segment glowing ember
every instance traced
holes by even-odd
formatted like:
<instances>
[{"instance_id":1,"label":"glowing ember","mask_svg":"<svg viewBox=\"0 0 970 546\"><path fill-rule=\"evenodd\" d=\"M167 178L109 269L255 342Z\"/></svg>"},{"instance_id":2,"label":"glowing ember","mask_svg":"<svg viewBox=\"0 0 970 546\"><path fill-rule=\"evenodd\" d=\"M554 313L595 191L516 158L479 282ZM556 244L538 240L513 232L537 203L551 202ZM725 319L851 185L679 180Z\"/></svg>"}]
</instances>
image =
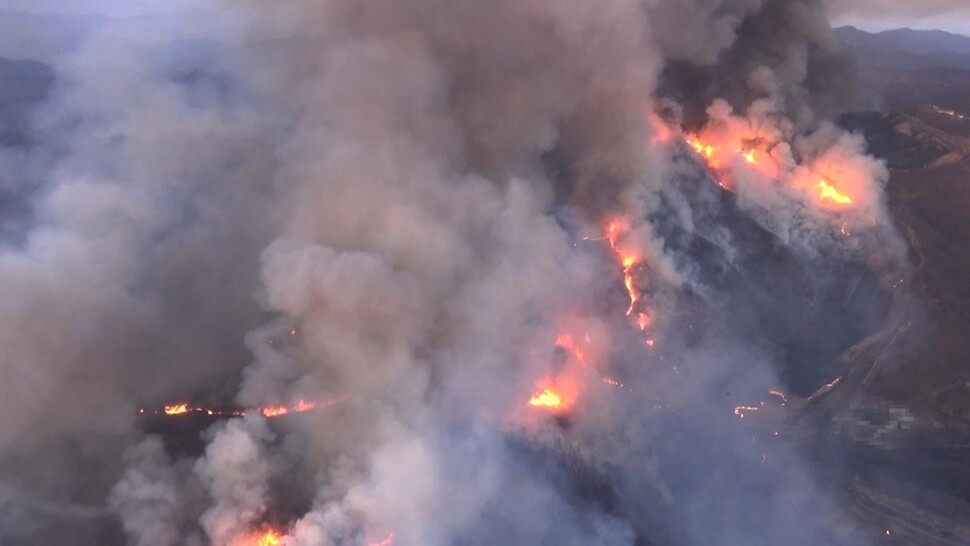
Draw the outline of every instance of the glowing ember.
<instances>
[{"instance_id":1,"label":"glowing ember","mask_svg":"<svg viewBox=\"0 0 970 546\"><path fill-rule=\"evenodd\" d=\"M564 409L565 405L561 395L554 391L548 388L545 388L533 395L529 400L528 404L533 407L552 409Z\"/></svg>"},{"instance_id":2,"label":"glowing ember","mask_svg":"<svg viewBox=\"0 0 970 546\"><path fill-rule=\"evenodd\" d=\"M740 418L740 419L744 419L745 415L745 412L753 412L757 411L760 407L750 406L738 406L734 408L734 414Z\"/></svg>"},{"instance_id":3,"label":"glowing ember","mask_svg":"<svg viewBox=\"0 0 970 546\"><path fill-rule=\"evenodd\" d=\"M602 379L603 383L604 383L611 386L620 388L624 386L623 383L620 382L614 379L607 377L603 377Z\"/></svg>"},{"instance_id":4,"label":"glowing ember","mask_svg":"<svg viewBox=\"0 0 970 546\"><path fill-rule=\"evenodd\" d=\"M827 394L833 390L841 383L842 378L843 377L839 376L832 381L823 385L812 394L808 398L809 401L813 400L819 397Z\"/></svg>"},{"instance_id":5,"label":"glowing ember","mask_svg":"<svg viewBox=\"0 0 970 546\"><path fill-rule=\"evenodd\" d=\"M788 400L787 395L783 392L779 390L775 389L769 390L769 394L778 397L781 401L782 405L786 404Z\"/></svg>"},{"instance_id":6,"label":"glowing ember","mask_svg":"<svg viewBox=\"0 0 970 546\"><path fill-rule=\"evenodd\" d=\"M164 408L164 413L167 415L177 415L187 413L189 410L187 403L179 403L181 404L167 405Z\"/></svg>"},{"instance_id":7,"label":"glowing ember","mask_svg":"<svg viewBox=\"0 0 970 546\"><path fill-rule=\"evenodd\" d=\"M646 313L640 312L637 317L637 327L642 331L646 331L651 326L652 322L652 318Z\"/></svg>"},{"instance_id":8,"label":"glowing ember","mask_svg":"<svg viewBox=\"0 0 970 546\"><path fill-rule=\"evenodd\" d=\"M830 183L827 180L823 179L816 184L815 189L820 199L820 200L839 205L851 205L853 201L851 197L839 191Z\"/></svg>"}]
</instances>

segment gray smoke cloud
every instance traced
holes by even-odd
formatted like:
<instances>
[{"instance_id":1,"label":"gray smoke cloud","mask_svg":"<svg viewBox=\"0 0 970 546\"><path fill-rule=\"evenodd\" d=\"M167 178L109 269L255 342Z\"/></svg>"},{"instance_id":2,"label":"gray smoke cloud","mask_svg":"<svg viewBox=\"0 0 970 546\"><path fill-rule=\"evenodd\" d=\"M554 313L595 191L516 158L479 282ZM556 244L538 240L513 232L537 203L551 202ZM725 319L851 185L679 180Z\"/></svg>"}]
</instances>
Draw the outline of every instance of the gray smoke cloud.
<instances>
[{"instance_id":1,"label":"gray smoke cloud","mask_svg":"<svg viewBox=\"0 0 970 546\"><path fill-rule=\"evenodd\" d=\"M32 217L23 220L23 238L0 248L0 372L8 379L0 388L0 480L46 498L110 505L118 519L79 533L69 517L24 531L1 519L0 538L35 541L74 535L76 544L237 544L241 536L268 523L281 527L290 546L373 544L393 535L394 544L866 543L793 441L758 445L731 410L781 384L810 394L846 348L880 326L879 273L857 263L891 232L881 198L885 168L864 155L862 140L820 120L831 106L821 84L840 74L820 1L527 1L331 1L323 4L240 2L226 6L206 42L142 43L123 33L99 32L56 66L60 85L33 121L47 166L16 160L31 180ZM158 437L145 436L137 411L179 399L249 407L335 399L342 402L272 423L253 415L213 425L202 454L166 453ZM731 167L736 193L726 194L681 139L680 122L713 136L751 131L785 174L772 177ZM615 243L636 253L636 310L653 321L647 335L637 330L619 259L604 237L604 225L619 217L627 223ZM815 172L827 172L858 200L853 211L831 212L797 184ZM545 380L560 382L574 409L558 419L525 404ZM863 279L856 313L832 305L847 270ZM98 471L83 477L73 470L81 463ZM840 225L859 235L838 236Z\"/></svg>"},{"instance_id":2,"label":"gray smoke cloud","mask_svg":"<svg viewBox=\"0 0 970 546\"><path fill-rule=\"evenodd\" d=\"M658 3L653 12L660 44L672 62L666 67L661 93L672 97L684 106L687 124L695 125L704 118L704 111L714 99L723 99L739 111L747 110L755 101L771 96L775 109L790 118L799 130L810 129L822 118L857 106L854 68L849 60L838 53L822 0L788 0L738 1L724 0L719 2ZM705 21L708 25L692 25L690 33L681 32L681 21Z\"/></svg>"}]
</instances>

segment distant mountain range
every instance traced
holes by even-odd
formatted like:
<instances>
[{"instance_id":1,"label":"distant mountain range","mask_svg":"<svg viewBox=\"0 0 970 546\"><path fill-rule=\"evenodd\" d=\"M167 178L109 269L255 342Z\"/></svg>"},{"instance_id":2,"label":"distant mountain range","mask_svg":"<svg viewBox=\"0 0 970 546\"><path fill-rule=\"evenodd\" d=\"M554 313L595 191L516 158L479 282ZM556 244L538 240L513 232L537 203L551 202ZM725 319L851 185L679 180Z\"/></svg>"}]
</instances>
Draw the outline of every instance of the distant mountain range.
<instances>
[{"instance_id":1,"label":"distant mountain range","mask_svg":"<svg viewBox=\"0 0 970 546\"><path fill-rule=\"evenodd\" d=\"M874 47L882 49L906 52L910 54L970 54L970 37L937 30L917 30L905 28L884 31L877 33L869 33L852 26L844 26L834 29L834 33L841 43L855 47Z\"/></svg>"},{"instance_id":2,"label":"distant mountain range","mask_svg":"<svg viewBox=\"0 0 970 546\"><path fill-rule=\"evenodd\" d=\"M870 34L853 26L836 28L834 32L845 54L853 58L859 67L860 91L863 100L862 109L873 110L910 109L921 105L932 104L965 114L970 114L970 37L939 31L899 29Z\"/></svg>"}]
</instances>

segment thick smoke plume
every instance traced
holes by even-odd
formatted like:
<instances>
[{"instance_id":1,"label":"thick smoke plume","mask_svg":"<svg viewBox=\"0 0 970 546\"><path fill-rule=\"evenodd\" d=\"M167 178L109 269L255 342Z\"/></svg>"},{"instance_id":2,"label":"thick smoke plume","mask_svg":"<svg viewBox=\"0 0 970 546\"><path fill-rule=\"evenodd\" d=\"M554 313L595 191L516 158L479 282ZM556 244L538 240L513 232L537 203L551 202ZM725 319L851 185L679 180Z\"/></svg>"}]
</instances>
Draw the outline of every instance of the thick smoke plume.
<instances>
[{"instance_id":1,"label":"thick smoke plume","mask_svg":"<svg viewBox=\"0 0 970 546\"><path fill-rule=\"evenodd\" d=\"M646 1L329 0L229 3L204 40L161 45L101 32L58 62L59 86L33 119L44 168L19 160L31 209L0 253L0 412L0 481L61 506L107 506L115 517L24 512L27 524L0 517L3 543L240 545L269 525L291 546L370 544L865 544L794 441L757 442L733 409L779 386L807 397L838 367L838 355L882 326L889 300L880 287L900 254L883 205L884 166L865 155L863 140L825 121L851 87L851 73L835 52L821 0ZM191 399L200 406L293 406L302 400L341 402L270 423L259 414L221 421L205 434L202 454L166 445L144 431L137 412L178 399ZM559 414L528 405L544 389L570 410ZM846 278L856 279L849 295L853 311L843 309Z\"/></svg>"}]
</instances>

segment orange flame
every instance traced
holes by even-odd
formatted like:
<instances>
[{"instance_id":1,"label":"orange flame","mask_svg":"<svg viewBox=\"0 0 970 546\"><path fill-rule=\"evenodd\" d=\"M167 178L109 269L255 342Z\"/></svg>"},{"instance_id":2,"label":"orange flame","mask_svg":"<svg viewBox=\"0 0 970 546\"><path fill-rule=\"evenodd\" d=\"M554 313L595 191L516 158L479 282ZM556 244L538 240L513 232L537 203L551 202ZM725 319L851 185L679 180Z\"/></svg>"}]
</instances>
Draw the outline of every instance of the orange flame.
<instances>
[{"instance_id":1,"label":"orange flame","mask_svg":"<svg viewBox=\"0 0 970 546\"><path fill-rule=\"evenodd\" d=\"M624 285L628 293L630 299L630 303L625 315L630 316L633 312L635 307L639 299L639 295L638 295L634 285L634 280L630 271L632 267L633 263L632 259L624 258Z\"/></svg>"},{"instance_id":2,"label":"orange flame","mask_svg":"<svg viewBox=\"0 0 970 546\"><path fill-rule=\"evenodd\" d=\"M825 179L820 179L815 186L815 190L820 200L829 202L838 205L849 205L853 204L852 198L848 195L841 192Z\"/></svg>"},{"instance_id":3,"label":"orange flame","mask_svg":"<svg viewBox=\"0 0 970 546\"><path fill-rule=\"evenodd\" d=\"M758 151L745 145L738 146L738 142L743 139L734 138L730 139L735 147L704 143L697 135L688 134L684 138L688 145L703 158L708 167L719 174L732 164L735 160L740 159L746 163L755 167L764 174L769 174L778 170L770 165L758 159ZM718 175L717 180L718 185L725 189L730 189Z\"/></svg>"},{"instance_id":4,"label":"orange flame","mask_svg":"<svg viewBox=\"0 0 970 546\"><path fill-rule=\"evenodd\" d=\"M289 409L285 406L275 406L271 407L265 407L260 409L261 413L266 417L274 417L284 415L289 413Z\"/></svg>"},{"instance_id":5,"label":"orange flame","mask_svg":"<svg viewBox=\"0 0 970 546\"><path fill-rule=\"evenodd\" d=\"M635 286L635 280L633 276L633 270L640 260L638 254L631 250L619 248L619 239L629 229L625 221L616 218L607 225L606 234L606 238L609 243L611 248L618 256L623 267L624 285L630 299L630 303L626 312L627 316L632 315L640 298Z\"/></svg>"},{"instance_id":6,"label":"orange flame","mask_svg":"<svg viewBox=\"0 0 970 546\"><path fill-rule=\"evenodd\" d=\"M253 532L243 536L234 542L233 546L281 546L283 536L278 530L270 528L264 531Z\"/></svg>"},{"instance_id":7,"label":"orange flame","mask_svg":"<svg viewBox=\"0 0 970 546\"><path fill-rule=\"evenodd\" d=\"M189 410L187 403L180 403L178 404L168 405L164 406L164 413L168 415L177 415L187 413Z\"/></svg>"},{"instance_id":8,"label":"orange flame","mask_svg":"<svg viewBox=\"0 0 970 546\"><path fill-rule=\"evenodd\" d=\"M566 412L579 400L587 374L597 372L595 365L599 358L597 346L589 329L597 327L577 318L566 318L560 325L561 329L555 340L557 352L550 372L537 381L533 393L524 406L554 412Z\"/></svg>"},{"instance_id":9,"label":"orange flame","mask_svg":"<svg viewBox=\"0 0 970 546\"><path fill-rule=\"evenodd\" d=\"M260 537L257 543L258 546L277 546L281 544L281 538L279 534L272 530L267 532L261 537Z\"/></svg>"},{"instance_id":10,"label":"orange flame","mask_svg":"<svg viewBox=\"0 0 970 546\"><path fill-rule=\"evenodd\" d=\"M696 135L687 135L686 140L689 145L699 154L710 160L714 158L715 153L719 151L717 147L703 143Z\"/></svg>"},{"instance_id":11,"label":"orange flame","mask_svg":"<svg viewBox=\"0 0 970 546\"><path fill-rule=\"evenodd\" d=\"M686 143L701 156L714 175L717 184L726 189L731 189L732 166L736 160L740 159L764 175L777 180L788 179L781 171L781 166L768 156L760 157L757 149L749 148L745 145L743 136L733 135L725 138L732 144L715 144L703 142L697 135L688 134L684 137ZM820 204L837 207L847 207L855 204L853 197L828 180L815 174L809 174L810 180L799 180L801 175L795 174L794 184L805 188ZM734 148L738 142L742 143L741 147Z\"/></svg>"},{"instance_id":12,"label":"orange flame","mask_svg":"<svg viewBox=\"0 0 970 546\"><path fill-rule=\"evenodd\" d=\"M553 409L564 409L565 404L561 395L549 388L545 388L533 395L529 400L528 404L533 407Z\"/></svg>"},{"instance_id":13,"label":"orange flame","mask_svg":"<svg viewBox=\"0 0 970 546\"><path fill-rule=\"evenodd\" d=\"M571 328L558 334L555 345L568 352L570 357L554 374L545 377L539 381L533 394L526 403L529 407L561 412L568 411L580 397L584 380L583 375L592 371L592 364L597 360L596 349L588 330ZM649 330L653 323L653 318L648 312L640 310L642 297L636 285L635 270L642 262L638 250L629 247L624 239L630 230L629 222L624 218L620 217L609 221L604 228L604 236L596 238L587 237L585 240L607 241L622 266L624 286L629 298L629 303L626 314L639 330L645 332ZM622 383L608 376L600 376L603 382L614 387L623 387ZM646 343L652 347L654 342L650 338ZM586 331L585 335L577 336L573 334Z\"/></svg>"},{"instance_id":14,"label":"orange flame","mask_svg":"<svg viewBox=\"0 0 970 546\"><path fill-rule=\"evenodd\" d=\"M263 407L260 410L263 415L267 417L274 417L288 414L292 412L297 413L305 412L314 409L319 405L315 402L309 402L301 399L298 404L292 407L282 406Z\"/></svg>"},{"instance_id":15,"label":"orange flame","mask_svg":"<svg viewBox=\"0 0 970 546\"><path fill-rule=\"evenodd\" d=\"M732 152L727 149L723 146L703 142L697 135L689 134L685 136L686 143L700 155L711 169L719 171L726 167L734 160L738 158L742 159L747 163L753 165L758 165L759 163L756 157L756 150L752 149L746 149L742 147L734 148Z\"/></svg>"},{"instance_id":16,"label":"orange flame","mask_svg":"<svg viewBox=\"0 0 970 546\"><path fill-rule=\"evenodd\" d=\"M277 417L291 413L300 413L310 411L315 409L328 407L342 403L349 399L351 395L347 394L342 396L321 402L309 401L302 399L296 404L292 406L269 406L249 408L237 408L233 409L219 408L190 407L188 403L181 403L163 406L163 414L170 416L180 415L190 412L203 412L210 416L231 417L240 417L250 411L257 411L267 418ZM145 414L145 409L140 409L139 413ZM160 413L155 410L155 414Z\"/></svg>"}]
</instances>

